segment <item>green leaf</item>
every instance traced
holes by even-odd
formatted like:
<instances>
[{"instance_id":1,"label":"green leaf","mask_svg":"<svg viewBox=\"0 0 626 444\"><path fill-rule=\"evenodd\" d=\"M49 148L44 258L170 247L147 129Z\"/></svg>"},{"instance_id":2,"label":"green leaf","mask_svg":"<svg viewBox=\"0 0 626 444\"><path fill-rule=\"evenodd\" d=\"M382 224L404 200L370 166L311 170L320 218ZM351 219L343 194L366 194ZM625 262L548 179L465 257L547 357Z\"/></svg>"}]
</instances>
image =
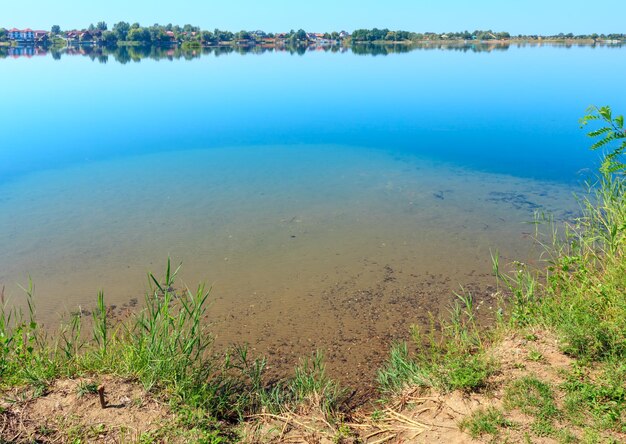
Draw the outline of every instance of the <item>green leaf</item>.
<instances>
[{"instance_id":1,"label":"green leaf","mask_svg":"<svg viewBox=\"0 0 626 444\"><path fill-rule=\"evenodd\" d=\"M602 107L597 110L601 117L607 121L612 121L612 112L610 107L606 106L605 106L603 107Z\"/></svg>"}]
</instances>

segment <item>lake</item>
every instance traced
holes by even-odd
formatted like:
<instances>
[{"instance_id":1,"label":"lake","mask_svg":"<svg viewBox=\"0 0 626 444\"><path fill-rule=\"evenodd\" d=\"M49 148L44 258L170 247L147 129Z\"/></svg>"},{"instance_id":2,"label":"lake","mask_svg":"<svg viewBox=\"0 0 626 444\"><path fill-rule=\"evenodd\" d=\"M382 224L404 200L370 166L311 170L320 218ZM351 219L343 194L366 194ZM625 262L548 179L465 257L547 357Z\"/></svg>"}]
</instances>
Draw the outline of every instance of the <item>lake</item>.
<instances>
[{"instance_id":1,"label":"lake","mask_svg":"<svg viewBox=\"0 0 626 444\"><path fill-rule=\"evenodd\" d=\"M0 284L12 304L23 304L22 286L33 276L38 314L49 325L71 311L92 309L99 289L120 316L140 305L150 271L162 274L168 257L183 265L177 287L212 284L211 320L218 346L247 341L255 352L269 355L269 366L279 375L300 357L321 348L335 377L352 382L367 381L393 341L407 337L409 325L429 323L429 314L442 315L461 287L475 294L485 312L495 309L495 281L491 274L491 254L498 252L504 264L517 260L538 264L539 251L532 243L534 213L546 212L563 221L578 214L575 196L599 160L577 122L590 104L611 105L618 113L626 111L626 91L621 87L626 66L626 50L620 46L504 45L469 45L279 51L207 49L195 52L132 48L109 52L90 48L49 52L24 49L0 52L0 80L3 85L0 140Z\"/></svg>"}]
</instances>

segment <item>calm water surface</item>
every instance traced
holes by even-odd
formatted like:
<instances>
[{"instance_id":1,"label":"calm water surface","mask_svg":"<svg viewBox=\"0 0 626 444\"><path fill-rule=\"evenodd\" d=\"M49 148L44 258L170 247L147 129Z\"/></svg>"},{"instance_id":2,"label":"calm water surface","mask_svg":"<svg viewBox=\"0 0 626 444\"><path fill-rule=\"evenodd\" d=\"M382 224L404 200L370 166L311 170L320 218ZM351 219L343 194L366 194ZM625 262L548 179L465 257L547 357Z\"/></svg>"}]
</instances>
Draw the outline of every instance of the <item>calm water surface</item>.
<instances>
[{"instance_id":1,"label":"calm water surface","mask_svg":"<svg viewBox=\"0 0 626 444\"><path fill-rule=\"evenodd\" d=\"M491 302L490 252L498 250L507 259L532 260L538 256L528 238L533 229L527 223L536 211L548 211L563 220L577 211L572 194L597 161L577 123L587 106L609 104L618 111L626 109L626 89L618 87L626 70L626 50L619 47L516 46L507 48L422 49L376 56L366 51L308 51L304 54L268 51L261 54L192 54L187 57L143 58L141 53L75 55L63 54L0 59L0 81L3 86L0 130L0 283L15 304L22 300L18 285L31 275L36 284L38 313L49 322L79 306L90 308L100 288L119 311L132 306L147 286L146 271L161 271L168 256L183 262L182 281L192 287L202 280L214 285L212 315L219 344L248 340L256 350L272 355L276 367L318 347L326 350L333 368L349 379L368 378L367 363L382 357L390 341L405 335L409 324L425 320L427 311L440 311L462 284Z\"/></svg>"}]
</instances>

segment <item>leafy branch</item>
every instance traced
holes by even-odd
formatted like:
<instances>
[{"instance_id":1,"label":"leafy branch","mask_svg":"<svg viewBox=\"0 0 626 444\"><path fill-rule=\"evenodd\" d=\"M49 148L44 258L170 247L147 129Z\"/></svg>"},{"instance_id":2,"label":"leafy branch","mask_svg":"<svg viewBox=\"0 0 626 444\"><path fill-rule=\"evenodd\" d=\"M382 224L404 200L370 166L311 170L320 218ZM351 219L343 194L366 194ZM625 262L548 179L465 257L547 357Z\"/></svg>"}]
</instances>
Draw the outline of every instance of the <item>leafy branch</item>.
<instances>
[{"instance_id":1,"label":"leafy branch","mask_svg":"<svg viewBox=\"0 0 626 444\"><path fill-rule=\"evenodd\" d=\"M611 108L609 106L599 107L593 106L587 109L587 113L580 121L582 128L591 122L600 121L604 126L588 133L588 136L593 138L598 139L591 147L593 151L617 143L618 147L612 147L610 152L607 153L603 160L601 168L602 173L608 175L615 173L626 173L626 164L622 162L622 157L626 151L626 131L624 128L624 115L613 117Z\"/></svg>"}]
</instances>

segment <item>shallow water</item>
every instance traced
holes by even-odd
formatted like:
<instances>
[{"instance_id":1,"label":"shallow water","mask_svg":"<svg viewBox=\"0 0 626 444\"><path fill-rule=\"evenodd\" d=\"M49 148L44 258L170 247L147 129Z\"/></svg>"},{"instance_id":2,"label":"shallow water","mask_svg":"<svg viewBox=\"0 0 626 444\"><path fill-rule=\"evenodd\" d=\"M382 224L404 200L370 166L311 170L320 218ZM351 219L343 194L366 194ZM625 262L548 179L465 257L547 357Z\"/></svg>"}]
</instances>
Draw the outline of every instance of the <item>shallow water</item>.
<instances>
[{"instance_id":1,"label":"shallow water","mask_svg":"<svg viewBox=\"0 0 626 444\"><path fill-rule=\"evenodd\" d=\"M550 47L512 47L508 51L478 52L420 50L383 57L360 56L351 53L311 52L300 57L287 54L203 56L187 62L144 59L139 63L96 63L85 57L0 59L0 79L8 85L0 118L0 281L14 302L21 298L18 286L31 275L36 285L38 314L48 323L78 306L90 308L100 288L118 312L131 308L147 286L146 272L163 270L167 256L184 263L180 278L191 287L204 280L213 286L212 318L219 345L246 340L258 352L268 353L278 374L298 356L321 347L329 357L331 369L349 381L371 377L371 362L382 359L390 341L407 336L409 324L426 322L428 311L439 313L463 284L491 305L493 289L490 254L497 251L507 260L537 261L538 253L531 242L533 213L546 210L562 221L577 213L572 193L596 159L576 122L590 103L626 105L626 94L614 88L626 66L623 48Z\"/></svg>"}]
</instances>

